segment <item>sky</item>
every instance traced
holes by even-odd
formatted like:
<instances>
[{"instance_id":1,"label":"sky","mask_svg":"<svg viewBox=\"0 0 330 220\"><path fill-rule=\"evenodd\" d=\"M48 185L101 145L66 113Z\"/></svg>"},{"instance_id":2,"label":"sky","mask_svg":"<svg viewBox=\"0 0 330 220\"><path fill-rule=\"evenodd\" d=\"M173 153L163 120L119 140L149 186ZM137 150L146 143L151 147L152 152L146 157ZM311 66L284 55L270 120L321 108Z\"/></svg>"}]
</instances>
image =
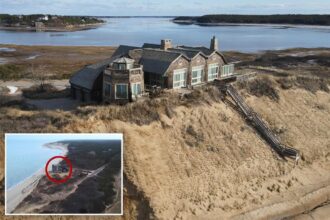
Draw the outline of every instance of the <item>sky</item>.
<instances>
[{"instance_id":1,"label":"sky","mask_svg":"<svg viewBox=\"0 0 330 220\"><path fill-rule=\"evenodd\" d=\"M103 133L92 133L84 134L76 133L70 134L72 133L64 134L60 133L56 134L49 134L45 133L43 134L7 134L6 137L6 142L10 144L11 144L17 141L18 142L41 141L47 143L59 141L64 140L117 140L121 140L122 138L122 134L118 133L113 133L109 134Z\"/></svg>"},{"instance_id":2,"label":"sky","mask_svg":"<svg viewBox=\"0 0 330 220\"><path fill-rule=\"evenodd\" d=\"M66 15L89 15L112 16L160 16L195 15L214 14L293 14L330 14L330 0L240 0L230 0L226 1L216 0L131 0L53 0L0 0L0 13L19 14L29 14L36 13Z\"/></svg>"}]
</instances>

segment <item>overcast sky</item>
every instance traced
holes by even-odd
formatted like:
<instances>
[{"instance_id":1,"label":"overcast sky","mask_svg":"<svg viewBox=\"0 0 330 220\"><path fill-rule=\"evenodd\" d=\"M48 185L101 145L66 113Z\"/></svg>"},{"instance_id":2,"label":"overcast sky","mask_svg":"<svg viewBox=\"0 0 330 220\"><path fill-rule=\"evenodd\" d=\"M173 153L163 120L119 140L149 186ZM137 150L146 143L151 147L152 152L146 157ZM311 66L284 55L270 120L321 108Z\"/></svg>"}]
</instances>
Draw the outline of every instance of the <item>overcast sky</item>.
<instances>
[{"instance_id":1,"label":"overcast sky","mask_svg":"<svg viewBox=\"0 0 330 220\"><path fill-rule=\"evenodd\" d=\"M139 15L147 16L158 15L195 15L227 13L236 14L270 14L281 13L324 14L330 14L330 0L242 0L232 0L228 1L214 0L128 0L40 0L0 0L0 13L21 14L41 13L48 14L71 15L87 15L128 16Z\"/></svg>"}]
</instances>

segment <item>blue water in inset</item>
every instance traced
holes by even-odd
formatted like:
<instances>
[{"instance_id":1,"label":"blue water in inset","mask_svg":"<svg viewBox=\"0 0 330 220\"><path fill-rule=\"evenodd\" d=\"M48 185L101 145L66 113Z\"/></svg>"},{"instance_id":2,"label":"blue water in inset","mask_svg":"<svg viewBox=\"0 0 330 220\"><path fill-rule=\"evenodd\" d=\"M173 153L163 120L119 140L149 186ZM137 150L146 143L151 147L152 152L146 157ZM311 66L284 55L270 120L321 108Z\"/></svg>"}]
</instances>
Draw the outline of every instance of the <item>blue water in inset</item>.
<instances>
[{"instance_id":1,"label":"blue water in inset","mask_svg":"<svg viewBox=\"0 0 330 220\"><path fill-rule=\"evenodd\" d=\"M35 135L31 136L9 135L6 139L6 189L10 188L27 178L31 176L39 170L44 168L47 162L51 157L62 154L62 151L58 149L50 149L42 146L45 144L52 142L52 139L41 138ZM59 139L55 139L55 141Z\"/></svg>"},{"instance_id":2,"label":"blue water in inset","mask_svg":"<svg viewBox=\"0 0 330 220\"><path fill-rule=\"evenodd\" d=\"M64 32L60 33L48 32L21 32L0 30L0 44L37 45L68 45L115 46L122 44L136 46L140 46L144 43L159 43L161 39L167 38L172 39L174 44L181 45L201 45L209 47L211 38L214 34L219 38L220 50L233 50L247 52L254 52L264 50L271 50L301 47L311 48L314 47L330 47L330 28L308 28L304 27L292 28L273 26L264 26L260 25L254 26L209 26L187 25L181 25L171 22L170 18L134 18L112 18L106 19L107 23L99 28L74 32Z\"/></svg>"}]
</instances>

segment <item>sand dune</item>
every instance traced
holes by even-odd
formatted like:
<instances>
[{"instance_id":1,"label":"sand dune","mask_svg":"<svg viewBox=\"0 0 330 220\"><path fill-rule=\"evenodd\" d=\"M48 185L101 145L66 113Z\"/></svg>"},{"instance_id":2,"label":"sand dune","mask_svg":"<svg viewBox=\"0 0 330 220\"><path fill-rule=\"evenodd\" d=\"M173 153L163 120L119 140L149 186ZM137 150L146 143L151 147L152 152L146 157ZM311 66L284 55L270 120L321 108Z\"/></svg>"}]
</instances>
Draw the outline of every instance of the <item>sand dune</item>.
<instances>
[{"instance_id":1,"label":"sand dune","mask_svg":"<svg viewBox=\"0 0 330 220\"><path fill-rule=\"evenodd\" d=\"M229 106L218 100L208 99L198 104L170 106L168 112L160 111L160 118L149 123L139 124L126 120L120 120L103 116L110 113L109 108L90 109L93 113L81 119L72 116L71 121L63 127L60 131L89 132L123 132L125 142L124 153L125 191L124 219L146 219L150 218L161 219L239 219L259 219L303 218L302 212L308 212L320 216L327 211L312 210L329 199L330 173L330 102L329 93L321 91L314 93L298 88L283 90L277 84L280 98L278 102L271 100L267 97L256 97L242 92L249 105L255 109L284 143L300 150L303 155L297 166L293 161L284 162L280 160L238 113Z\"/></svg>"}]
</instances>

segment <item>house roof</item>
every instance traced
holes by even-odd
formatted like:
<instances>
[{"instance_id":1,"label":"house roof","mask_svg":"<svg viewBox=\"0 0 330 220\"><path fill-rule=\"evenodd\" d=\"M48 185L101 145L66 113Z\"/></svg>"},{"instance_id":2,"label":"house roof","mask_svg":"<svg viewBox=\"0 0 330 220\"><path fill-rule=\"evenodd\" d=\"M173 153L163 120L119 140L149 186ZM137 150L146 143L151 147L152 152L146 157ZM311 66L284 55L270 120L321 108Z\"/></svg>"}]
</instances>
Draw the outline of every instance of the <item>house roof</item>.
<instances>
[{"instance_id":1,"label":"house roof","mask_svg":"<svg viewBox=\"0 0 330 220\"><path fill-rule=\"evenodd\" d=\"M226 59L222 53L220 51L216 50L212 50L208 48L203 46L197 47L186 46L182 45L183 46L178 46L178 48L184 49L186 50L199 51L208 56L209 56L214 53L216 53L220 55L226 64L227 63L228 63Z\"/></svg>"},{"instance_id":2,"label":"house roof","mask_svg":"<svg viewBox=\"0 0 330 220\"><path fill-rule=\"evenodd\" d=\"M142 47L143 48L147 48L160 49L161 47L161 45L157 44L148 43L144 43Z\"/></svg>"},{"instance_id":3,"label":"house roof","mask_svg":"<svg viewBox=\"0 0 330 220\"><path fill-rule=\"evenodd\" d=\"M113 57L119 57L123 56L128 55L128 54L130 50L139 49L139 47L124 45L120 45L116 50L112 56Z\"/></svg>"},{"instance_id":4,"label":"house roof","mask_svg":"<svg viewBox=\"0 0 330 220\"><path fill-rule=\"evenodd\" d=\"M186 56L191 59L195 57L199 54L200 54L205 57L206 57L206 55L200 51L198 50L193 50L178 48L170 48L167 50L177 52L184 54Z\"/></svg>"},{"instance_id":5,"label":"house roof","mask_svg":"<svg viewBox=\"0 0 330 220\"><path fill-rule=\"evenodd\" d=\"M200 51L204 53L204 54L208 56L212 54L214 51L208 48L203 46L197 47L186 46L182 45L183 46L178 46L178 48L190 50Z\"/></svg>"},{"instance_id":6,"label":"house roof","mask_svg":"<svg viewBox=\"0 0 330 220\"><path fill-rule=\"evenodd\" d=\"M71 77L69 81L70 83L83 88L90 90L92 90L94 85L95 80L99 77L107 66L111 63L113 59L107 59L98 63L91 65L86 66L78 71Z\"/></svg>"},{"instance_id":7,"label":"house roof","mask_svg":"<svg viewBox=\"0 0 330 220\"><path fill-rule=\"evenodd\" d=\"M143 49L132 49L134 50L130 50L128 54L128 58L129 57L135 60L135 62L136 62L138 63L142 56Z\"/></svg>"},{"instance_id":8,"label":"house roof","mask_svg":"<svg viewBox=\"0 0 330 220\"><path fill-rule=\"evenodd\" d=\"M140 60L140 64L142 64L145 72L150 72L158 74L164 74L172 63L174 61L183 54L175 52L171 51L167 51L152 49L144 49Z\"/></svg>"},{"instance_id":9,"label":"house roof","mask_svg":"<svg viewBox=\"0 0 330 220\"><path fill-rule=\"evenodd\" d=\"M130 63L134 63L134 59L132 59L125 57L122 57L118 58L112 61L115 63L126 63L124 64Z\"/></svg>"}]
</instances>

